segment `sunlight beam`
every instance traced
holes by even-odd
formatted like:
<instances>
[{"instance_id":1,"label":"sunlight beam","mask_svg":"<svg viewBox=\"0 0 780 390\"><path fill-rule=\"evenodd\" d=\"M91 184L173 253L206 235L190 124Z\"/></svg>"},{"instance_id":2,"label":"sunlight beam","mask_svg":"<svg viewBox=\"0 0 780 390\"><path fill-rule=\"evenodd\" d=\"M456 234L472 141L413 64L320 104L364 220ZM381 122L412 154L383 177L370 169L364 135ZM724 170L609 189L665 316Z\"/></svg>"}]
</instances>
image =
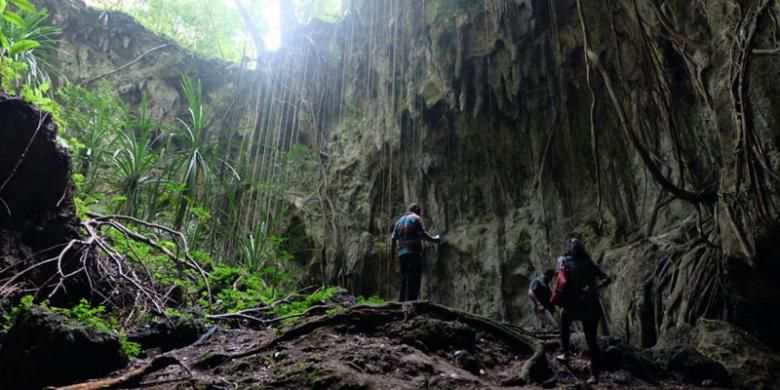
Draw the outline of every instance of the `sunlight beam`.
<instances>
[{"instance_id":1,"label":"sunlight beam","mask_svg":"<svg viewBox=\"0 0 780 390\"><path fill-rule=\"evenodd\" d=\"M265 33L263 38L266 49L274 52L280 48L282 43L281 18L281 8L279 0L266 0L261 11L267 27L267 31Z\"/></svg>"}]
</instances>

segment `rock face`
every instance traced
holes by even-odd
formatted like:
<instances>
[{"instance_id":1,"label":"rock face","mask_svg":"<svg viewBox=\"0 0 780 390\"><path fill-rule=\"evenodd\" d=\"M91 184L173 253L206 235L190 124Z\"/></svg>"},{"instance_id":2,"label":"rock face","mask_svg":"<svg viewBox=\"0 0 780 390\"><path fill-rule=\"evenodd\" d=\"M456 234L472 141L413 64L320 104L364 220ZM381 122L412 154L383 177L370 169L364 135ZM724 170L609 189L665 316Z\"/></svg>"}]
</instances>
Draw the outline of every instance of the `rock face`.
<instances>
[{"instance_id":1,"label":"rock face","mask_svg":"<svg viewBox=\"0 0 780 390\"><path fill-rule=\"evenodd\" d=\"M0 92L0 266L5 274L3 278L30 266L53 255L70 240L78 237L78 223L72 197L74 188L70 180L71 165L70 154L57 142L57 128L48 115L19 99ZM41 267L26 275L27 279L39 285L51 276L51 268Z\"/></svg>"},{"instance_id":2,"label":"rock face","mask_svg":"<svg viewBox=\"0 0 780 390\"><path fill-rule=\"evenodd\" d=\"M21 313L9 331L0 350L0 387L10 389L39 389L46 386L76 383L87 379L100 377L125 366L127 361L122 352L118 338L113 335L95 330L85 325L76 323L60 315L51 314L39 309L33 309Z\"/></svg>"},{"instance_id":3,"label":"rock face","mask_svg":"<svg viewBox=\"0 0 780 390\"><path fill-rule=\"evenodd\" d=\"M778 305L776 254L780 245L775 208L779 149L774 84L765 79L779 69L777 63L763 56L735 53L735 39L754 48L768 46L770 28L764 17L777 10L760 1L745 2L742 13L728 1L702 8L687 1L666 1L663 10L650 2L619 1L590 4L579 12L576 0L547 2L517 0L464 3L440 1L375 3L358 1L332 35L345 41L340 65L344 75L329 118L336 130L327 146L327 200L335 218L325 222L324 253L313 266L358 293L395 295L395 266L387 254L387 236L392 223L412 200L421 204L431 232L444 234L445 242L426 251L422 298L515 322L528 319L526 291L530 277L552 267L564 240L574 235L584 240L596 260L618 279L603 295L608 331L644 348L655 344L669 328L705 317L725 319L753 331L777 346L777 319L762 308ZM742 141L762 150L751 156L734 153ZM587 61L582 27L588 30L591 60ZM735 78L754 81L738 86L723 81ZM746 27L752 35L740 36Z\"/></svg>"}]
</instances>

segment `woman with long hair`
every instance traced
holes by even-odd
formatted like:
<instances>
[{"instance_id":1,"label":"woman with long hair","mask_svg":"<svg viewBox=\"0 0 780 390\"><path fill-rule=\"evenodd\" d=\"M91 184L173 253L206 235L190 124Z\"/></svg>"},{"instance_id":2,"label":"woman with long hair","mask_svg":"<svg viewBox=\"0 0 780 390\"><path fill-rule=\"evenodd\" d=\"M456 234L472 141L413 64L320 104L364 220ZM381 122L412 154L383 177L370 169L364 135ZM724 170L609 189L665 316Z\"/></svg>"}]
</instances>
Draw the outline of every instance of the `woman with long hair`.
<instances>
[{"instance_id":1,"label":"woman with long hair","mask_svg":"<svg viewBox=\"0 0 780 390\"><path fill-rule=\"evenodd\" d=\"M600 365L600 351L597 341L597 334L598 324L601 314L601 310L597 291L611 282L611 278L593 261L581 242L577 239L568 239L565 244L563 254L557 261L558 267L558 283L554 294L558 305L562 306L560 330L562 353L555 358L566 363L569 359L570 345L570 326L573 321L581 321L591 357L591 376L587 383L597 383Z\"/></svg>"}]
</instances>

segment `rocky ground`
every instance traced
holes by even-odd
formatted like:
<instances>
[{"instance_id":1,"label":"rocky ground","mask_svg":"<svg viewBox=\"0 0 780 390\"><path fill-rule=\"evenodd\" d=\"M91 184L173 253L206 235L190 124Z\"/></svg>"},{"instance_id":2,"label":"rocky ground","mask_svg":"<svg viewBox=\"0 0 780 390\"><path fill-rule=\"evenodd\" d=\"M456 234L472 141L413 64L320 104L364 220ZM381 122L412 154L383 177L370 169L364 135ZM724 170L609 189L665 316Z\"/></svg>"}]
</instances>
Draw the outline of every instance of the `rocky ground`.
<instances>
[{"instance_id":1,"label":"rocky ground","mask_svg":"<svg viewBox=\"0 0 780 390\"><path fill-rule=\"evenodd\" d=\"M63 388L72 390L110 387L160 389L439 389L518 388L663 388L667 389L728 386L731 380L722 366L692 350L681 348L664 352L634 350L614 340L603 339L606 369L599 384L590 386L584 382L588 375L588 357L579 353L565 366L552 358L557 349L557 339L554 333L518 329L483 318L425 302L404 305L395 303L378 306L359 305L336 313L302 319L298 324L278 329L261 329L205 327L196 341L188 346L171 350L147 345L150 357L135 361L103 379ZM576 334L572 343L581 351L584 340Z\"/></svg>"}]
</instances>

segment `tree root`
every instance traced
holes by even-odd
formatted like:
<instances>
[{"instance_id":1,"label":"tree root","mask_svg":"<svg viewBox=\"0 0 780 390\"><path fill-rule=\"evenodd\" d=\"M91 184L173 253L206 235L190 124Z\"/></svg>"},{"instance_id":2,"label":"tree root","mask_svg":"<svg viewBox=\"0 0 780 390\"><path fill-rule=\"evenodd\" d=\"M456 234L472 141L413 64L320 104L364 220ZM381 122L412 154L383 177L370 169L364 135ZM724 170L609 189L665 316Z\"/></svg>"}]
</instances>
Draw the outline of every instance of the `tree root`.
<instances>
[{"instance_id":1,"label":"tree root","mask_svg":"<svg viewBox=\"0 0 780 390\"><path fill-rule=\"evenodd\" d=\"M318 305L307 308L308 309L300 313L291 314L275 318L267 319L248 314L254 312L262 311L263 308L242 310L238 312L221 314L207 315L206 318L213 320L230 320L234 319L245 320L265 326L283 321L287 319L295 318L310 315L323 314L328 310L333 309L335 305Z\"/></svg>"},{"instance_id":2,"label":"tree root","mask_svg":"<svg viewBox=\"0 0 780 390\"><path fill-rule=\"evenodd\" d=\"M545 378L549 371L542 343L535 339L508 326L483 317L428 302L415 302L411 303L389 303L381 306L357 305L341 313L321 317L296 325L268 342L246 351L233 354L213 354L206 356L193 366L200 369L213 369L232 360L255 355L269 350L284 342L290 341L321 328L347 324L358 329L369 329L396 321L405 321L417 316L426 315L445 321L457 321L495 336L520 352L531 355L522 367L519 377L529 383L539 382Z\"/></svg>"},{"instance_id":3,"label":"tree root","mask_svg":"<svg viewBox=\"0 0 780 390\"><path fill-rule=\"evenodd\" d=\"M163 369L172 365L178 365L186 369L186 367L177 359L168 355L161 355L144 364L121 375L116 377L87 382L61 387L51 387L46 389L53 390L95 390L113 388L121 386L131 385L138 382L145 376L149 374Z\"/></svg>"}]
</instances>

